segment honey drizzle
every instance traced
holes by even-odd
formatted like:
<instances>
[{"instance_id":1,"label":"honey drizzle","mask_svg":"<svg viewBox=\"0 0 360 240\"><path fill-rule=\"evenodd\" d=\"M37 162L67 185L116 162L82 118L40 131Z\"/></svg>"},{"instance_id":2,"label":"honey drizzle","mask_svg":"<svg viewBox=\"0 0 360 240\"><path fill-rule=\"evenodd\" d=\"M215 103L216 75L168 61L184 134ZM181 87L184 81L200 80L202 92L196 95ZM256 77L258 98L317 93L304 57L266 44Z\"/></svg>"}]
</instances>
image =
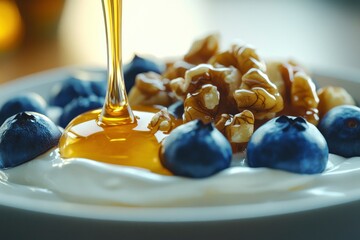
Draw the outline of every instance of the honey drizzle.
<instances>
[{"instance_id":1,"label":"honey drizzle","mask_svg":"<svg viewBox=\"0 0 360 240\"><path fill-rule=\"evenodd\" d=\"M136 120L128 102L126 93L122 67L122 0L102 0L106 30L107 43L108 69L108 88L103 109L99 117L99 123L106 125L114 125L134 123Z\"/></svg>"},{"instance_id":2,"label":"honey drizzle","mask_svg":"<svg viewBox=\"0 0 360 240\"><path fill-rule=\"evenodd\" d=\"M64 131L59 143L60 156L65 159L76 158L87 158L102 162L113 164L130 166L143 168L159 174L170 175L170 172L162 166L158 156L160 145L159 143L166 135L161 132L153 133L147 127L155 113L160 109L149 107L136 107L134 112L131 110L126 93L122 69L121 32L121 27L122 21L121 17L122 5L122 0L102 0L106 27L107 39L108 63L108 87L104 105L102 109L96 110L82 114L71 121Z\"/></svg>"}]
</instances>

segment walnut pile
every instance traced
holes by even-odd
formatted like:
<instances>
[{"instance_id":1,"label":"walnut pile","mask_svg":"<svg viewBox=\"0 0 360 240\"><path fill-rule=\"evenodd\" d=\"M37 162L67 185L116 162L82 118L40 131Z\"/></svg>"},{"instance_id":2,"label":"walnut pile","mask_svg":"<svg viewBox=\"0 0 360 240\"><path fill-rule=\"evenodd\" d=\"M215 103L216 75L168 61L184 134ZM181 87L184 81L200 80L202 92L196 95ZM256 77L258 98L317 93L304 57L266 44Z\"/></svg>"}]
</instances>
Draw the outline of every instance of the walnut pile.
<instances>
[{"instance_id":1,"label":"walnut pile","mask_svg":"<svg viewBox=\"0 0 360 240\"><path fill-rule=\"evenodd\" d=\"M186 72L201 63L205 63L218 52L219 44L218 35L210 35L202 39L195 41L191 47L188 53L184 55L183 59L168 63L166 69L162 75L156 75L153 73L143 76L144 75L137 77L134 86L129 93L129 101L130 105L153 105L155 101L157 105L168 106L174 102L173 94L169 88L167 88L168 84L171 80L176 79L181 77L184 78ZM149 85L154 85L153 87Z\"/></svg>"},{"instance_id":2,"label":"walnut pile","mask_svg":"<svg viewBox=\"0 0 360 240\"><path fill-rule=\"evenodd\" d=\"M320 89L317 93L315 85L306 70L298 64L292 61L284 62L271 61L266 63L259 55L254 47L244 44L234 44L227 50L220 53L218 36L210 35L193 43L190 49L182 58L168 63L166 69L162 74L148 73L138 75L135 84L129 95L130 105L161 105L166 107L179 100L183 102L184 112L181 122L185 123L200 118L204 123L213 122L217 129L221 131L231 144L235 152L243 150L256 128L265 121L283 114L303 117L308 121L316 125L319 121L319 117L335 105L344 104L354 104L353 99L342 89L328 88ZM161 131L168 133L179 124L179 119L175 119L165 108L155 115L148 127L154 132ZM338 97L335 100L330 96L334 94Z\"/></svg>"},{"instance_id":3,"label":"walnut pile","mask_svg":"<svg viewBox=\"0 0 360 240\"><path fill-rule=\"evenodd\" d=\"M184 106L183 123L197 119L201 119L204 123L214 122L217 128L225 135L236 150L244 148L249 140L254 130L255 120L270 119L283 109L283 99L276 86L271 82L266 74L266 64L253 47L243 44L233 44L228 51L219 52L218 37L211 35L195 42L188 52L182 59L169 63L164 73L153 81L145 81L144 77L137 79L135 88L131 93L131 99L138 97L137 104L148 104L159 99L158 104L165 106L172 101L174 96L183 102ZM153 123L149 125L150 130L160 130L159 124L153 125L160 119L166 119L164 129L168 130L169 121L166 113L163 111L154 117ZM146 86L145 83L151 83L154 87ZM152 90L155 95L149 95ZM169 94L167 98L164 93Z\"/></svg>"}]
</instances>

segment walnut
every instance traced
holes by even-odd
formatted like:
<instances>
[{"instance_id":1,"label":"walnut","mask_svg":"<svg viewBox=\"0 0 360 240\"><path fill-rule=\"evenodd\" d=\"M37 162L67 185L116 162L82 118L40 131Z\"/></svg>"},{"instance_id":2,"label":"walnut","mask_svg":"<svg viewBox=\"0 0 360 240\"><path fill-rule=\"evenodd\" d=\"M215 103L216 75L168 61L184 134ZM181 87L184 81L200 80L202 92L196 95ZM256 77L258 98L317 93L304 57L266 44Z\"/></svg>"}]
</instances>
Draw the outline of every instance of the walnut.
<instances>
[{"instance_id":1,"label":"walnut","mask_svg":"<svg viewBox=\"0 0 360 240\"><path fill-rule=\"evenodd\" d=\"M216 117L220 100L220 94L218 91L216 86L209 84L204 84L200 89L193 93L189 93L187 97L184 102L184 114L183 118L184 122L188 122L195 119L201 119L204 123L208 123L214 120Z\"/></svg>"},{"instance_id":2,"label":"walnut","mask_svg":"<svg viewBox=\"0 0 360 240\"><path fill-rule=\"evenodd\" d=\"M168 106L175 101L175 96L171 92L169 88L169 80L162 78L162 76L156 73L152 72L137 74L134 87L130 90L129 95L129 101L130 105L157 105Z\"/></svg>"},{"instance_id":3,"label":"walnut","mask_svg":"<svg viewBox=\"0 0 360 240\"><path fill-rule=\"evenodd\" d=\"M220 65L228 67L233 66L239 70L242 75L246 74L249 70L253 68L258 69L264 72L266 71L266 67L265 63L259 56L256 51L252 46L248 45L243 45L235 44L231 46L230 50L221 53L216 55L209 60L209 63L215 66Z\"/></svg>"},{"instance_id":4,"label":"walnut","mask_svg":"<svg viewBox=\"0 0 360 240\"><path fill-rule=\"evenodd\" d=\"M231 143L247 143L252 135L254 131L254 123L255 121L254 116L251 111L247 110L244 110L244 111L235 115L229 125L225 126L225 128L226 134L225 134Z\"/></svg>"},{"instance_id":5,"label":"walnut","mask_svg":"<svg viewBox=\"0 0 360 240\"><path fill-rule=\"evenodd\" d=\"M308 121L316 125L319 121L318 106L319 100L317 96L314 83L310 77L305 71L303 67L292 61L286 62L273 62L267 65L268 69L269 76L271 81L275 82L277 86L283 87L282 94L284 101L284 110L279 114L283 114L297 116L302 116Z\"/></svg>"},{"instance_id":6,"label":"walnut","mask_svg":"<svg viewBox=\"0 0 360 240\"><path fill-rule=\"evenodd\" d=\"M233 116L228 114L222 114L221 118L216 124L216 128L223 133L232 145L233 149L237 152L243 150L250 139L254 131L254 125L255 121L254 116L251 111L245 110Z\"/></svg>"},{"instance_id":7,"label":"walnut","mask_svg":"<svg viewBox=\"0 0 360 240\"><path fill-rule=\"evenodd\" d=\"M232 115L228 114L221 114L221 115L220 119L216 122L215 127L221 132L225 135L225 128L227 124L228 126L228 122L231 121L232 117Z\"/></svg>"},{"instance_id":8,"label":"walnut","mask_svg":"<svg viewBox=\"0 0 360 240\"><path fill-rule=\"evenodd\" d=\"M176 122L175 118L170 114L169 113L166 108L163 108L153 116L149 124L148 123L148 128L150 129L152 133L154 133L158 131L162 131L167 134L171 132L178 124Z\"/></svg>"},{"instance_id":9,"label":"walnut","mask_svg":"<svg viewBox=\"0 0 360 240\"><path fill-rule=\"evenodd\" d=\"M283 82L284 80L285 90L285 96L284 94L285 101L289 100L290 102L291 96L291 88L293 83L294 77L297 72L301 72L306 73L303 69L303 68L295 64L294 62L289 61L281 64L280 63L279 70L282 76Z\"/></svg>"},{"instance_id":10,"label":"walnut","mask_svg":"<svg viewBox=\"0 0 360 240\"><path fill-rule=\"evenodd\" d=\"M344 88L340 87L330 86L326 86L328 87L320 88L317 92L320 101L318 107L320 117L322 117L331 109L337 106L342 105L356 105L354 100L353 98Z\"/></svg>"},{"instance_id":11,"label":"walnut","mask_svg":"<svg viewBox=\"0 0 360 240\"><path fill-rule=\"evenodd\" d=\"M286 89L287 87L285 86L286 82L284 81L284 77L281 71L281 68L283 64L282 62L275 61L271 61L266 63L266 73L268 76L271 82L275 84L279 92L286 101Z\"/></svg>"},{"instance_id":12,"label":"walnut","mask_svg":"<svg viewBox=\"0 0 360 240\"><path fill-rule=\"evenodd\" d=\"M319 99L316 92L316 88L313 82L310 77L303 72L297 72L294 77L291 88L291 106L292 110L297 114L294 115L304 117L307 121L315 125L319 122L318 110L317 108L319 103Z\"/></svg>"},{"instance_id":13,"label":"walnut","mask_svg":"<svg viewBox=\"0 0 360 240\"><path fill-rule=\"evenodd\" d=\"M203 85L207 84L211 84L217 87L222 96L226 98L229 97L229 93L233 92L240 85L241 79L238 72L235 68L216 68L208 64L201 64L187 71L184 78L179 78L175 79L170 82L170 87L175 94L180 99L184 100L189 93L193 93L199 89Z\"/></svg>"},{"instance_id":14,"label":"walnut","mask_svg":"<svg viewBox=\"0 0 360 240\"><path fill-rule=\"evenodd\" d=\"M273 118L275 114L283 109L283 101L282 97L278 91L276 86L268 79L267 75L258 69L250 69L242 78L242 82L239 89L235 91L233 95L239 110L248 110L252 111L256 119L264 119Z\"/></svg>"},{"instance_id":15,"label":"walnut","mask_svg":"<svg viewBox=\"0 0 360 240\"><path fill-rule=\"evenodd\" d=\"M308 73L304 70L304 68L294 61L289 60L289 61L284 62L278 61L270 61L266 63L266 69L267 67L266 73L269 77L270 81L276 85L280 93L283 97L285 101L290 100L291 88L292 83L294 76L295 73L300 71Z\"/></svg>"},{"instance_id":16,"label":"walnut","mask_svg":"<svg viewBox=\"0 0 360 240\"><path fill-rule=\"evenodd\" d=\"M202 39L195 41L192 45L189 51L184 57L184 61L188 62L189 63L197 65L203 63L207 63L211 57L215 55L218 51L219 47L219 36L215 34L206 37Z\"/></svg>"},{"instance_id":17,"label":"walnut","mask_svg":"<svg viewBox=\"0 0 360 240\"><path fill-rule=\"evenodd\" d=\"M184 78L185 76L186 71L196 66L194 65L181 60L178 61L173 62L175 63L168 64L166 69L162 76L167 79L172 80L180 77Z\"/></svg>"},{"instance_id":18,"label":"walnut","mask_svg":"<svg viewBox=\"0 0 360 240\"><path fill-rule=\"evenodd\" d=\"M170 82L170 87L177 97L184 100L184 121L190 121L196 119L201 119L205 122L216 121L220 118L222 113L228 113L232 114L238 112L235 101L232 94L238 87L241 80L238 71L234 68L216 68L207 64L202 64L186 72L185 78L181 78L175 79Z\"/></svg>"}]
</instances>

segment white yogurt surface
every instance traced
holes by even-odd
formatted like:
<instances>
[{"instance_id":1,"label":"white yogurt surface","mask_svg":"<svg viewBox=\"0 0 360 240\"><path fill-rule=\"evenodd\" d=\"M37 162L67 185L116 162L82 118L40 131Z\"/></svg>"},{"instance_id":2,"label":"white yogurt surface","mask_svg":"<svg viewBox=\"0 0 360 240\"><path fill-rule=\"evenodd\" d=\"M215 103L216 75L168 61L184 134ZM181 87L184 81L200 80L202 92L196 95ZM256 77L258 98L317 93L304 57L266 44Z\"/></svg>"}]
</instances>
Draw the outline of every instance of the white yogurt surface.
<instances>
[{"instance_id":1,"label":"white yogurt surface","mask_svg":"<svg viewBox=\"0 0 360 240\"><path fill-rule=\"evenodd\" d=\"M153 173L143 169L107 164L85 159L61 159L56 148L47 153L27 163L11 169L0 171L0 192L36 199L43 199L55 201L107 205L117 205L151 207L184 206L220 206L279 201L315 197L331 197L340 198L344 196L349 189L356 188L355 184L360 181L360 157L347 159L330 154L328 166L324 173L313 175L304 175L264 168L250 168L242 165L241 157L237 156L234 166L206 179L193 179L174 176L165 176Z\"/></svg>"}]
</instances>

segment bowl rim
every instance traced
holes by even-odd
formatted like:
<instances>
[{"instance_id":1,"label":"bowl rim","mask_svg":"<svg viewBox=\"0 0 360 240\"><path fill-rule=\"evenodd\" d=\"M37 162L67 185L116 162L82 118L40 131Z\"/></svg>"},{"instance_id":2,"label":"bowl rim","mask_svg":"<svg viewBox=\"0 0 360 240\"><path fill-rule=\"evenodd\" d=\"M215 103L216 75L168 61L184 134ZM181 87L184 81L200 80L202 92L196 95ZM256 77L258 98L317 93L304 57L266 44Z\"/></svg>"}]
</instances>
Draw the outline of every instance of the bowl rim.
<instances>
[{"instance_id":1,"label":"bowl rim","mask_svg":"<svg viewBox=\"0 0 360 240\"><path fill-rule=\"evenodd\" d=\"M24 201L23 197L8 195L0 193L0 207L6 207L41 213L71 217L101 220L123 221L130 222L200 222L209 221L240 220L279 215L289 214L342 205L343 204L350 204L360 201L360 189L354 189L351 193L345 196L333 198L319 198L318 202L316 197L286 201L285 205L283 201L272 202L266 201L260 203L222 206L190 207L139 207L107 206L62 202L58 202L36 199L29 201ZM16 88L22 89L33 88L40 88L45 84L50 84L48 79L52 78L54 83L64 80L64 75L69 74L74 70L85 69L94 69L93 67L83 66L67 66L33 74L8 82L0 84L1 87L0 92ZM341 80L355 84L360 84L360 70L355 70L350 71L346 70L334 70L328 71L323 69L315 70L313 76L323 78L331 78L338 81ZM95 69L106 69L97 67Z\"/></svg>"},{"instance_id":2,"label":"bowl rim","mask_svg":"<svg viewBox=\"0 0 360 240\"><path fill-rule=\"evenodd\" d=\"M350 195L334 198L322 198L318 201L313 197L305 199L287 201L265 202L249 204L222 206L192 207L139 207L107 206L64 202L57 202L35 199L24 202L23 197L13 196L7 196L0 193L0 207L5 207L40 213L78 218L111 221L138 222L205 222L216 221L245 220L266 217L293 214L332 207L337 207L343 205L358 203L360 202L360 189L353 191Z\"/></svg>"}]
</instances>

